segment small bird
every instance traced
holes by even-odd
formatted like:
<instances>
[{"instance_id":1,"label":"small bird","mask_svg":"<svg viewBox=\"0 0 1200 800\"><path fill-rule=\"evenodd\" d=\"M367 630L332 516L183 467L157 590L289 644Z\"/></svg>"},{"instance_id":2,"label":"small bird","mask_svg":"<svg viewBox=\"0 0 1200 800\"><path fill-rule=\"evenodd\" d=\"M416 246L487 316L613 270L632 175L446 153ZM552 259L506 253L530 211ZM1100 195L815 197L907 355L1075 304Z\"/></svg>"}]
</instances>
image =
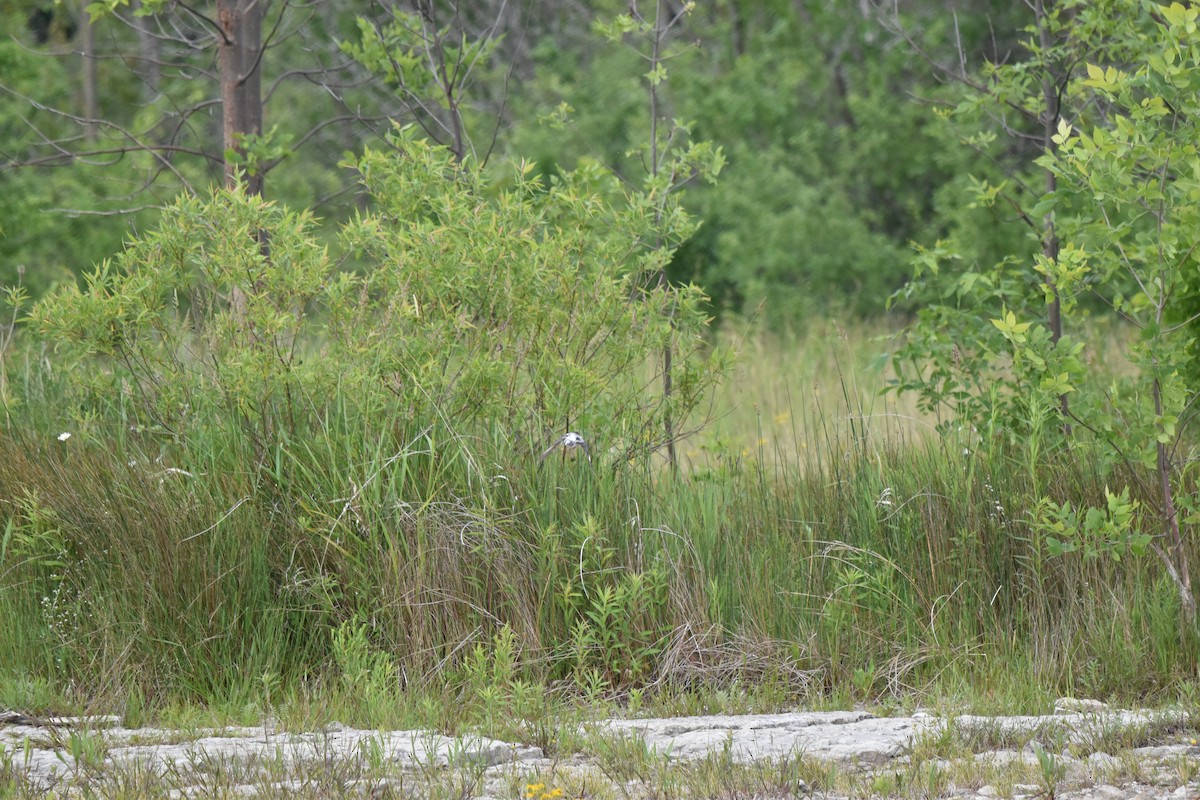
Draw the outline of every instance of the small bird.
<instances>
[{"instance_id":1,"label":"small bird","mask_svg":"<svg viewBox=\"0 0 1200 800\"><path fill-rule=\"evenodd\" d=\"M568 451L577 448L582 448L590 464L591 461L590 449L585 439L579 434L575 432L568 432L559 438L544 451L539 459L539 466L557 447L561 447Z\"/></svg>"}]
</instances>

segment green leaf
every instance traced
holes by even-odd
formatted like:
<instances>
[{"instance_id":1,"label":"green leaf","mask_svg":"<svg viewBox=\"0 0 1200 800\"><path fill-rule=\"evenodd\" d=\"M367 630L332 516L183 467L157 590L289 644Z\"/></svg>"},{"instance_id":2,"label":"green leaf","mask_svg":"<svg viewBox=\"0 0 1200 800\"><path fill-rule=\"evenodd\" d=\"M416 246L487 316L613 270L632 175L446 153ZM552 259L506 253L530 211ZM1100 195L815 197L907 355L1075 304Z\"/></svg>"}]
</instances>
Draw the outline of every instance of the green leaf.
<instances>
[{"instance_id":1,"label":"green leaf","mask_svg":"<svg viewBox=\"0 0 1200 800\"><path fill-rule=\"evenodd\" d=\"M1185 27L1190 23L1194 23L1197 15L1197 10L1193 8L1184 6L1177 2L1173 2L1168 6L1158 8L1171 27Z\"/></svg>"},{"instance_id":2,"label":"green leaf","mask_svg":"<svg viewBox=\"0 0 1200 800\"><path fill-rule=\"evenodd\" d=\"M1052 137L1052 140L1055 144L1062 145L1069 139L1073 131L1071 124L1067 122L1065 118L1060 117L1058 122L1057 131Z\"/></svg>"},{"instance_id":3,"label":"green leaf","mask_svg":"<svg viewBox=\"0 0 1200 800\"><path fill-rule=\"evenodd\" d=\"M1071 542L1065 542L1052 536L1048 536L1045 541L1048 554L1053 557L1060 557L1066 554L1073 552L1077 549L1077 545Z\"/></svg>"}]
</instances>

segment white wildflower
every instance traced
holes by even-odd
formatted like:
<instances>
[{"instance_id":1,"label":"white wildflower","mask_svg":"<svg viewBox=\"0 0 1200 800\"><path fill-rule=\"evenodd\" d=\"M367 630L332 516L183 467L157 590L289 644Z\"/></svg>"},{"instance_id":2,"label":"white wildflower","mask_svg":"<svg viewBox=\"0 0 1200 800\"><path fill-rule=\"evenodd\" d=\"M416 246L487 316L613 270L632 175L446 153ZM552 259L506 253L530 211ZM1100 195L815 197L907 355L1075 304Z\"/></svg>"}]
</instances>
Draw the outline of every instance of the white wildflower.
<instances>
[{"instance_id":1,"label":"white wildflower","mask_svg":"<svg viewBox=\"0 0 1200 800\"><path fill-rule=\"evenodd\" d=\"M73 435L69 432L63 432L58 435L57 439L61 442L65 442Z\"/></svg>"}]
</instances>

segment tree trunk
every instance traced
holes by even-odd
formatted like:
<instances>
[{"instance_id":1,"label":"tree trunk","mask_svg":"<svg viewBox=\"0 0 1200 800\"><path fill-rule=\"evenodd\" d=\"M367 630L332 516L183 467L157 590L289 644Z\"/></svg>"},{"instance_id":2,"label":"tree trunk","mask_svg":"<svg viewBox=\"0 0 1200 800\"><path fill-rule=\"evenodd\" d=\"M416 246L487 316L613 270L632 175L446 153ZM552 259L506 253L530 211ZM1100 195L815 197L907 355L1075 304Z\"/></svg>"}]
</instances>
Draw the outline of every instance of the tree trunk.
<instances>
[{"instance_id":1,"label":"tree trunk","mask_svg":"<svg viewBox=\"0 0 1200 800\"><path fill-rule=\"evenodd\" d=\"M82 100L84 123L84 134L87 142L95 142L98 134L97 121L99 116L98 107L98 84L93 22L86 8L82 8L80 18L80 39L82 54Z\"/></svg>"},{"instance_id":2,"label":"tree trunk","mask_svg":"<svg viewBox=\"0 0 1200 800\"><path fill-rule=\"evenodd\" d=\"M262 25L267 0L217 0L217 20L220 31L218 58L223 109L223 138L226 155L225 166L226 185L232 188L244 182L245 191L253 195L262 195L264 174L258 169L253 175L244 174L241 161L245 155L243 135L261 135L263 126L263 111L261 85ZM229 153L236 154L237 158L230 159Z\"/></svg>"},{"instance_id":3,"label":"tree trunk","mask_svg":"<svg viewBox=\"0 0 1200 800\"><path fill-rule=\"evenodd\" d=\"M143 103L149 104L155 101L159 94L162 72L161 38L155 34L152 28L153 16L139 16L135 13L141 8L142 0L132 0L131 9L135 12L132 23L137 33L140 59L137 72L142 82Z\"/></svg>"},{"instance_id":4,"label":"tree trunk","mask_svg":"<svg viewBox=\"0 0 1200 800\"><path fill-rule=\"evenodd\" d=\"M261 86L262 24L267 0L217 0L218 59L223 115L224 172L227 189L235 189L240 186L250 195L262 196L265 176L261 169L245 170L245 136L262 134L263 110ZM229 301L234 315L256 346L263 344L251 323L247 321L248 300L245 290L236 285L231 289ZM258 230L256 236L260 251L265 258L270 257L270 242L268 230ZM264 419L265 430L270 430L270 420Z\"/></svg>"}]
</instances>

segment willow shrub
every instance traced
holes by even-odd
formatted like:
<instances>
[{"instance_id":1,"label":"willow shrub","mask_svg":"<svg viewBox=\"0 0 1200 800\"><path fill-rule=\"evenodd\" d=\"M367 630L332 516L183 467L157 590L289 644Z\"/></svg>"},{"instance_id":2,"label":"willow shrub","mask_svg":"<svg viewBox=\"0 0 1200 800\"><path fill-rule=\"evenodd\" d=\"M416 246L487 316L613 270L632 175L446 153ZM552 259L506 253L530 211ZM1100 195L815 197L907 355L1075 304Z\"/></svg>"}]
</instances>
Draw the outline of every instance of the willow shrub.
<instances>
[{"instance_id":1,"label":"willow shrub","mask_svg":"<svg viewBox=\"0 0 1200 800\"><path fill-rule=\"evenodd\" d=\"M230 430L260 458L323 426L333 410L440 424L466 434L490 427L534 453L567 429L586 431L588 438L631 457L663 445L668 418L681 419L695 405L719 373L716 357L705 355L702 292L653 280L672 252L693 227L681 210L663 214L645 195L622 196L613 180L597 170L577 172L542 186L521 165L499 186L474 164L457 164L449 153L400 129L387 152L367 152L356 166L374 203L343 229L343 241L364 268L344 272L319 242L315 219L234 190L181 199L164 212L163 224L87 275L85 286L60 289L33 308L32 321L62 352L84 408L102 411L116 397L123 417L186 442L201 431ZM665 397L655 376L666 348L673 354L671 395Z\"/></svg>"},{"instance_id":2,"label":"willow shrub","mask_svg":"<svg viewBox=\"0 0 1200 800\"><path fill-rule=\"evenodd\" d=\"M601 170L584 170L544 184L528 179L528 169L499 169L501 179L398 131L389 150L366 153L355 165L373 202L341 231L349 262L332 257L312 214L296 213L238 190L180 199L163 212L163 223L73 285L48 294L30 312L31 326L57 348L55 392L24 407L72 418L70 441L41 443L39 454L0 484L0 504L11 503L21 569L0 575L0 608L17 609L28 638L0 643L39 675L50 662L54 673L87 687L138 674L147 691L198 691L202 696L244 695L247 674L303 677L342 667L335 634L369 622L371 652L382 652L412 674L458 667L454 654L493 626L508 624L532 654L558 654L555 675L573 668L612 671L615 680L645 679L660 631L675 624L682 607L641 588L643 571L662 575L658 553L645 553L646 568L624 559L625 548L581 601L569 580L580 560L556 545L562 532L621 503L592 485L615 487L623 473L643 474L644 461L684 419L719 374L720 358L707 352L701 292L657 280L673 248L693 226L680 210L625 192ZM539 456L567 429L583 433L590 443L594 470L553 461L541 465ZM573 485L559 519L542 519L523 497L541 498L545 486ZM50 627L34 593L58 598L77 625L69 630ZM605 520L583 543L615 540L630 528ZM628 642L608 640L589 625L638 626ZM565 612L545 615L546 593L567 583ZM663 396L663 353L673 355L671 394ZM38 535L38 519L56 520L53 537ZM25 486L38 490L36 505L17 503Z\"/></svg>"}]
</instances>

